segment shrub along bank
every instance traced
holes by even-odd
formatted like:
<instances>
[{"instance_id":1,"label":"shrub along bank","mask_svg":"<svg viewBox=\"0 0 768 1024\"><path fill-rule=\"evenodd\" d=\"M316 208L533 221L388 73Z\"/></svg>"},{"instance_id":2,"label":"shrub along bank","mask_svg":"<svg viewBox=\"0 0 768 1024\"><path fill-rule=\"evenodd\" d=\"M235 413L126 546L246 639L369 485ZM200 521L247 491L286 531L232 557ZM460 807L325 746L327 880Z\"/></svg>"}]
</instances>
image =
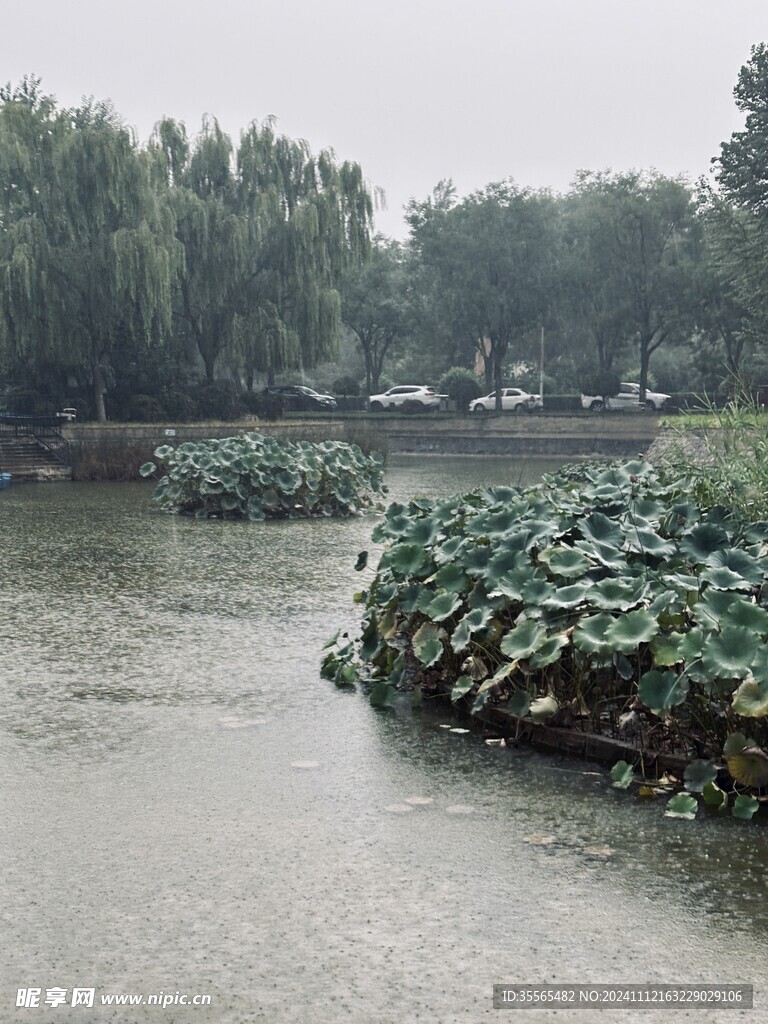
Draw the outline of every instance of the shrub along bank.
<instances>
[{"instance_id":1,"label":"shrub along bank","mask_svg":"<svg viewBox=\"0 0 768 1024\"><path fill-rule=\"evenodd\" d=\"M494 487L439 501L419 499L391 506L371 538L385 546L371 583L358 597L365 607L359 641L336 636L329 642L321 673L341 686L368 680L372 705L390 707L398 690L423 694L443 693L475 715L491 708L503 709L532 730L551 725L624 740L637 755L617 762L613 774L616 786L628 786L646 754L667 753L688 767L679 773L687 791L670 800L666 813L691 817L702 800L748 818L759 808L758 792L768 781L768 618L768 524L737 517L720 505L705 507L691 500L692 482L688 476L658 472L644 461L619 465L586 465L549 476L535 488ZM362 552L357 567L363 570L368 556Z\"/></svg>"}]
</instances>

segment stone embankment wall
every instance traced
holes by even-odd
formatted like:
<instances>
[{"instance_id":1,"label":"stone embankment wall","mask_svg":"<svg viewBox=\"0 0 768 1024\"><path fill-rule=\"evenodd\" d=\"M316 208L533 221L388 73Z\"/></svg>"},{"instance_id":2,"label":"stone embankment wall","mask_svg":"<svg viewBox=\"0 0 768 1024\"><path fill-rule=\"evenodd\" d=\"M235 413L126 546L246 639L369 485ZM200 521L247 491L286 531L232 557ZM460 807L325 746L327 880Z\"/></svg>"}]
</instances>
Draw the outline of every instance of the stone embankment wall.
<instances>
[{"instance_id":1,"label":"stone embankment wall","mask_svg":"<svg viewBox=\"0 0 768 1024\"><path fill-rule=\"evenodd\" d=\"M63 431L75 457L90 447L108 453L110 448L131 448L149 453L160 444L177 445L185 441L232 436L242 431L258 431L292 440L344 440L381 448L391 453L456 454L477 455L634 457L647 451L658 435L657 418L651 414L608 413L585 415L550 415L546 414L476 417L380 414L362 418L288 419L277 422L253 421L233 423L164 425L124 424L79 424L67 426Z\"/></svg>"}]
</instances>

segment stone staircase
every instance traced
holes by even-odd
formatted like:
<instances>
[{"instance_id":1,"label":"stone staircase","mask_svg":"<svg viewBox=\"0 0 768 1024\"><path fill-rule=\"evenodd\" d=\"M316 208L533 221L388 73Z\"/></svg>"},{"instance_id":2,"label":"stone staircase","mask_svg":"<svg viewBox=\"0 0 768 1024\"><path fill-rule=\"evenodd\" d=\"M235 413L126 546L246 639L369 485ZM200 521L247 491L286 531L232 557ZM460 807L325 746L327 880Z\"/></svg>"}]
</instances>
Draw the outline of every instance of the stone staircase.
<instances>
[{"instance_id":1,"label":"stone staircase","mask_svg":"<svg viewBox=\"0 0 768 1024\"><path fill-rule=\"evenodd\" d=\"M69 466L63 465L48 448L33 436L8 437L0 435L0 472L10 472L14 481L28 480L33 481L71 480L71 470Z\"/></svg>"}]
</instances>

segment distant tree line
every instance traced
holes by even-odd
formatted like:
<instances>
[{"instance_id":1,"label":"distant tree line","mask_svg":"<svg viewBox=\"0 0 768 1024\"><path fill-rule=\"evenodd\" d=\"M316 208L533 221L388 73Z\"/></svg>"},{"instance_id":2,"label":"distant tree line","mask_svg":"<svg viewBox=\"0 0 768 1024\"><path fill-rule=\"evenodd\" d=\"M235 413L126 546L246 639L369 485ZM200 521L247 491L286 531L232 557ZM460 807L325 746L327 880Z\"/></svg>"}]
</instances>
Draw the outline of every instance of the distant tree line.
<instances>
[{"instance_id":1,"label":"distant tree line","mask_svg":"<svg viewBox=\"0 0 768 1024\"><path fill-rule=\"evenodd\" d=\"M538 374L544 346L547 387L576 392L590 375L635 374L642 388L654 383L672 391L714 387L730 374L768 382L768 296L768 47L761 42L742 69L734 92L746 126L722 145L711 182L669 177L653 172L580 172L567 194L519 187L511 180L494 183L460 200L449 180L406 209L407 242L373 235L373 192L360 167L277 134L272 120L249 125L236 146L211 117L192 140L181 123L163 119L142 148L109 103L87 100L77 109L60 110L34 77L0 90L0 383L61 405L77 394L93 417L153 418L224 414L228 394L250 395L261 383L326 369L350 392L356 378L369 394L394 383L434 383L450 368L478 369L488 390Z\"/></svg>"}]
</instances>

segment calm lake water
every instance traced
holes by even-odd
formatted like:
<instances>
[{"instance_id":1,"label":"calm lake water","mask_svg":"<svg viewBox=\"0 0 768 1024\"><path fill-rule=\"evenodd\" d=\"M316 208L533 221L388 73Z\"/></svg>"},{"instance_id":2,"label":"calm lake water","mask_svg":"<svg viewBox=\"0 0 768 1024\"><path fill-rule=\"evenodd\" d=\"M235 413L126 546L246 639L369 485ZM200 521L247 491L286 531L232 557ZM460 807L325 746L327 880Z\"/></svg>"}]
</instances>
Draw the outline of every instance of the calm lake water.
<instances>
[{"instance_id":1,"label":"calm lake water","mask_svg":"<svg viewBox=\"0 0 768 1024\"><path fill-rule=\"evenodd\" d=\"M355 629L356 554L369 544L374 519L266 524L208 522L152 514L147 484L15 485L0 495L0 1020L156 1021L393 1024L499 1021L490 999L494 983L754 983L756 1011L664 1010L660 1022L766 1020L768 829L705 814L694 823L664 818L662 806L613 789L595 766L485 745L481 730L450 732L467 725L443 706L376 712L359 693L338 690L318 676L322 644L339 626ZM485 483L527 482L555 465L500 459L392 458L389 497L450 493ZM211 996L211 1006L102 1006L104 996ZM647 1011L587 1011L576 1020L647 1021ZM40 988L40 1009L15 1009L18 989ZM524 1024L565 1019L563 1011L532 1009ZM94 991L94 1008L70 1005L75 987ZM65 1006L43 1004L53 988L67 989ZM590 855L586 848L606 845L614 851L607 861Z\"/></svg>"}]
</instances>

